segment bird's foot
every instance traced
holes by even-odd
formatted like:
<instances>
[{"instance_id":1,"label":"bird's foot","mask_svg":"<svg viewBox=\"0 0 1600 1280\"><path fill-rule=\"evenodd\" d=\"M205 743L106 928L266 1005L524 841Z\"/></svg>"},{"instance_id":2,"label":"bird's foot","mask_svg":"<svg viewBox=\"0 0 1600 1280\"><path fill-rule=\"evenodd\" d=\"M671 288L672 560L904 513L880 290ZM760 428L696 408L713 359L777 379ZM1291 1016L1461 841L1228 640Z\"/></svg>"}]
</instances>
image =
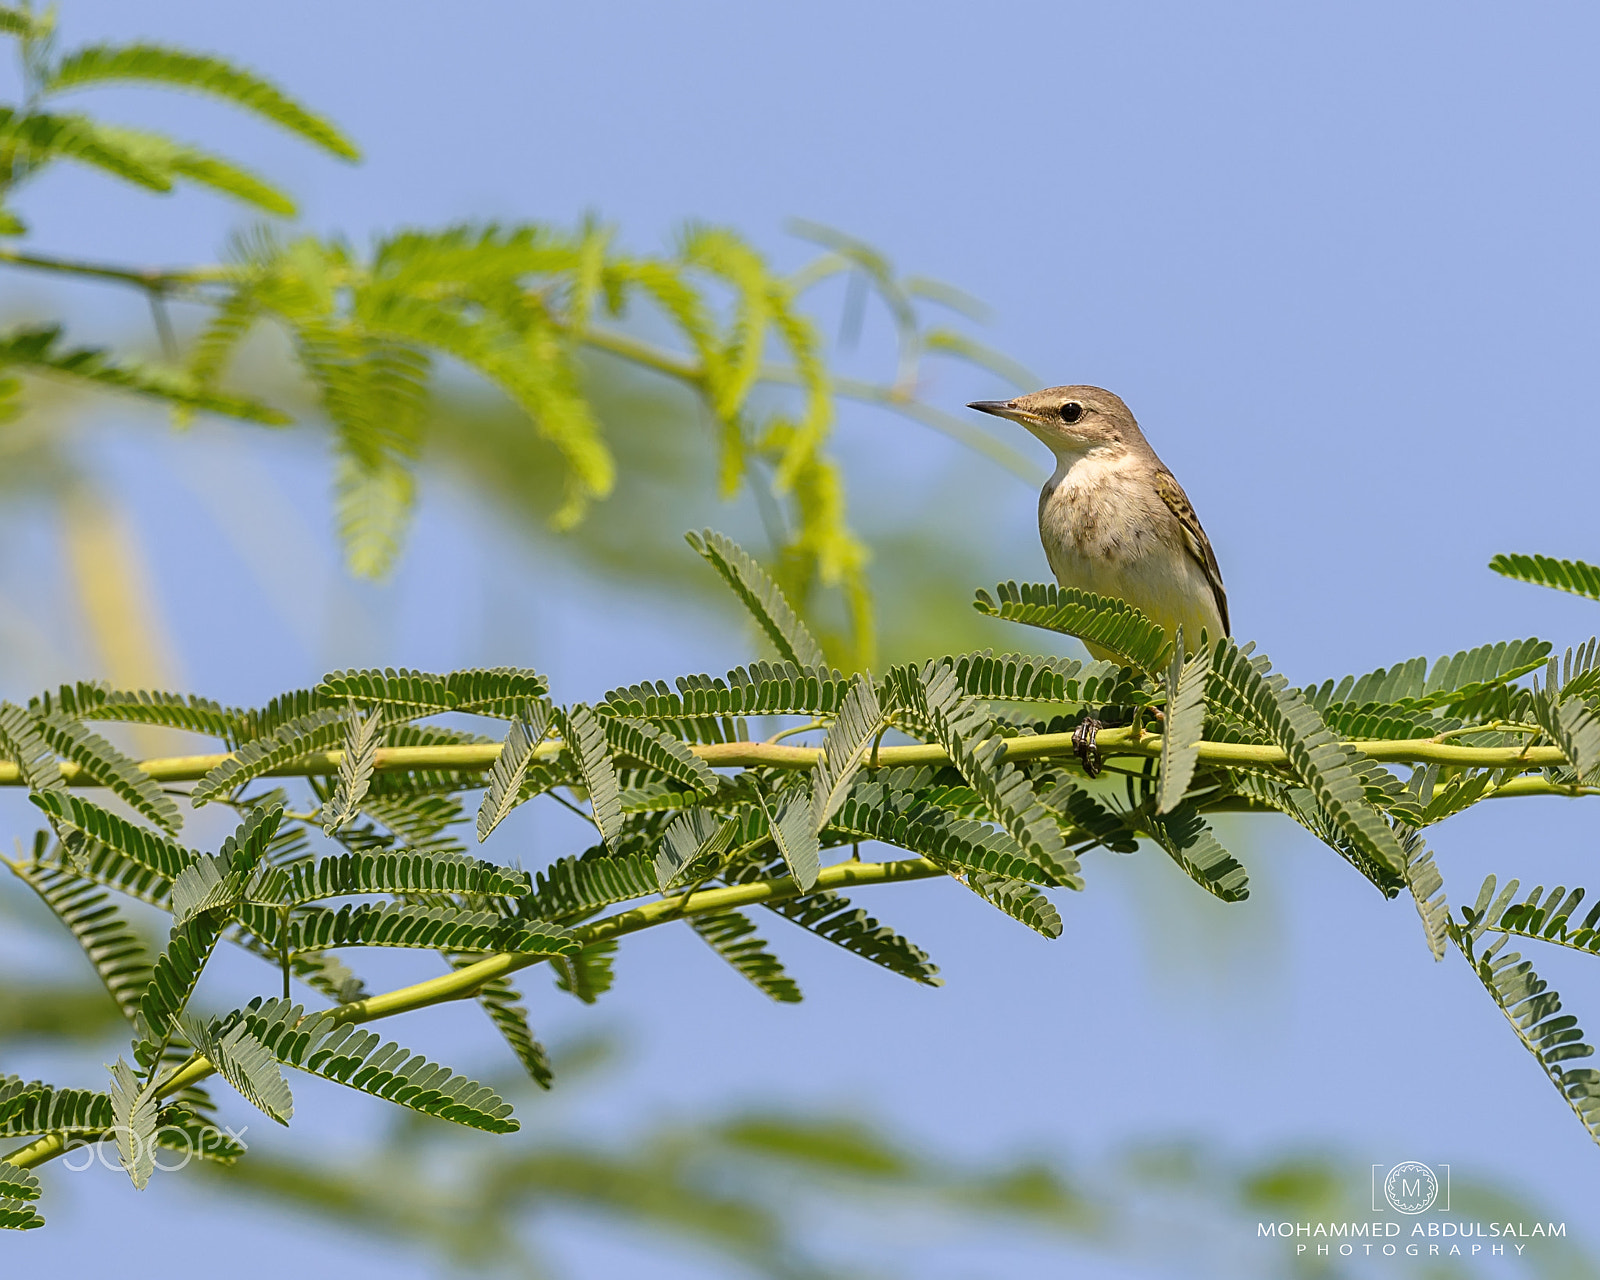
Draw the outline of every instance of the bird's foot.
<instances>
[{"instance_id":1,"label":"bird's foot","mask_svg":"<svg viewBox=\"0 0 1600 1280\"><path fill-rule=\"evenodd\" d=\"M1102 722L1091 716L1086 716L1075 729L1072 736L1072 745L1088 777L1095 778L1101 770L1101 762L1096 745L1096 735L1104 726Z\"/></svg>"}]
</instances>

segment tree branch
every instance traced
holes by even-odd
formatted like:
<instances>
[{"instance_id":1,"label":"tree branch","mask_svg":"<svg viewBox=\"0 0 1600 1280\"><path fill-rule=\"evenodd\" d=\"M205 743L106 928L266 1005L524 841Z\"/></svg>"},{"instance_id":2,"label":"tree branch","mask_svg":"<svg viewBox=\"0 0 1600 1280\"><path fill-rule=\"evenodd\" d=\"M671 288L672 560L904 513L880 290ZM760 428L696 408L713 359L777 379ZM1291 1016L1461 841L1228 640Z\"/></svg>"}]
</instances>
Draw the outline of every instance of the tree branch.
<instances>
[{"instance_id":1,"label":"tree branch","mask_svg":"<svg viewBox=\"0 0 1600 1280\"><path fill-rule=\"evenodd\" d=\"M811 889L802 890L790 875L679 895L620 912L572 930L583 946L688 917L781 900L825 890L937 877L947 872L929 859L919 857L888 862L845 861L822 869ZM547 960L549 956L520 953L500 953L436 978L336 1007L331 1013L341 1022L363 1023L474 995L488 981ZM33 1168L66 1151L67 1134L47 1134L1 1158L20 1168ZM210 1076L216 1069L204 1055L196 1054L160 1082L156 1096L166 1098Z\"/></svg>"},{"instance_id":2,"label":"tree branch","mask_svg":"<svg viewBox=\"0 0 1600 1280\"><path fill-rule=\"evenodd\" d=\"M1535 769L1568 764L1559 747L1472 747L1419 739L1353 740L1348 744L1371 760L1386 763L1433 764L1485 769ZM376 753L375 770L382 772L421 770L488 771L499 757L501 743L382 748ZM714 767L769 767L801 770L813 767L822 750L760 741L690 745L688 750ZM1203 742L1198 747L1199 762L1227 766L1282 767L1288 755L1275 745ZM159 782L197 781L230 756L220 753L148 759L139 763L140 769ZM1006 760L1075 759L1071 733L1022 735L1006 739ZM1162 737L1145 732L1135 741L1130 728L1102 729L1096 736L1096 748L1103 757L1160 757ZM935 743L880 747L875 760L880 767L949 763L948 753ZM324 776L339 772L343 751L317 752L268 771L263 777ZM1600 788L1549 783L1542 779L1518 779L1499 788L1503 795L1600 795ZM76 764L66 760L59 765L65 782L76 787L101 785ZM0 760L0 786L23 786L20 769L12 762ZM564 744L554 739L535 748L534 759L549 759L560 753Z\"/></svg>"}]
</instances>

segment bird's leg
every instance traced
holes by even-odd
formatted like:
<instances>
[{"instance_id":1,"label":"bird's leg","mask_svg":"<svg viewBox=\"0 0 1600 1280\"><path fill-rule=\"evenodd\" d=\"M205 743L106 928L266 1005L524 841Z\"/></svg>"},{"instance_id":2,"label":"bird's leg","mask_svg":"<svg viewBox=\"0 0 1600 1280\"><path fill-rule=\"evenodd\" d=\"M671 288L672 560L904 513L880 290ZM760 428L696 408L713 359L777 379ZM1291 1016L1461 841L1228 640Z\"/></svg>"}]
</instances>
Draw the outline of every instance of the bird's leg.
<instances>
[{"instance_id":1,"label":"bird's leg","mask_svg":"<svg viewBox=\"0 0 1600 1280\"><path fill-rule=\"evenodd\" d=\"M1095 736L1104 727L1103 722L1087 714L1074 731L1072 737L1072 745L1088 777L1095 778L1101 770L1101 761L1096 747Z\"/></svg>"}]
</instances>

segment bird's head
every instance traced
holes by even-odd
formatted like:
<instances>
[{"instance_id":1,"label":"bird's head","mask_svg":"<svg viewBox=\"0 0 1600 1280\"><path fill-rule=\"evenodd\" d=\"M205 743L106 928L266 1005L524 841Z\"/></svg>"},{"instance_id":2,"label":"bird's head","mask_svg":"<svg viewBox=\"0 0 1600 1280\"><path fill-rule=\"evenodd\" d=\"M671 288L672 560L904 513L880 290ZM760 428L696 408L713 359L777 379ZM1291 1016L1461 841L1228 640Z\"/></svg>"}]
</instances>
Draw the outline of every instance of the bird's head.
<instances>
[{"instance_id":1,"label":"bird's head","mask_svg":"<svg viewBox=\"0 0 1600 1280\"><path fill-rule=\"evenodd\" d=\"M1020 423L1060 456L1080 455L1094 449L1127 447L1143 440L1136 421L1122 400L1110 391L1090 386L1061 386L1048 388L1005 401L972 401L967 407Z\"/></svg>"}]
</instances>

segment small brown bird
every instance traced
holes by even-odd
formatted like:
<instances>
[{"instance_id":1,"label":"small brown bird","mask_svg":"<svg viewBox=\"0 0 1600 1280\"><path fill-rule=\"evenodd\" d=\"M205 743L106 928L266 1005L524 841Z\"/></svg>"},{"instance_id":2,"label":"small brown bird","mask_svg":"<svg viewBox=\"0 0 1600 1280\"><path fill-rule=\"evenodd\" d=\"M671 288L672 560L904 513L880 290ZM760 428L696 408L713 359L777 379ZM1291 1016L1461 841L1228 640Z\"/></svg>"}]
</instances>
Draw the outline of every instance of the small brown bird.
<instances>
[{"instance_id":1,"label":"small brown bird","mask_svg":"<svg viewBox=\"0 0 1600 1280\"><path fill-rule=\"evenodd\" d=\"M1112 392L1092 386L1059 386L1004 401L979 401L968 407L1020 423L1051 449L1058 464L1039 495L1039 528L1048 561L1060 585L1128 601L1173 635L1181 624L1187 649L1198 649L1203 633L1214 640L1229 634L1228 605L1214 551L1182 487L1152 449L1125 403ZM1086 641L1092 655L1105 659L1114 655Z\"/></svg>"}]
</instances>

